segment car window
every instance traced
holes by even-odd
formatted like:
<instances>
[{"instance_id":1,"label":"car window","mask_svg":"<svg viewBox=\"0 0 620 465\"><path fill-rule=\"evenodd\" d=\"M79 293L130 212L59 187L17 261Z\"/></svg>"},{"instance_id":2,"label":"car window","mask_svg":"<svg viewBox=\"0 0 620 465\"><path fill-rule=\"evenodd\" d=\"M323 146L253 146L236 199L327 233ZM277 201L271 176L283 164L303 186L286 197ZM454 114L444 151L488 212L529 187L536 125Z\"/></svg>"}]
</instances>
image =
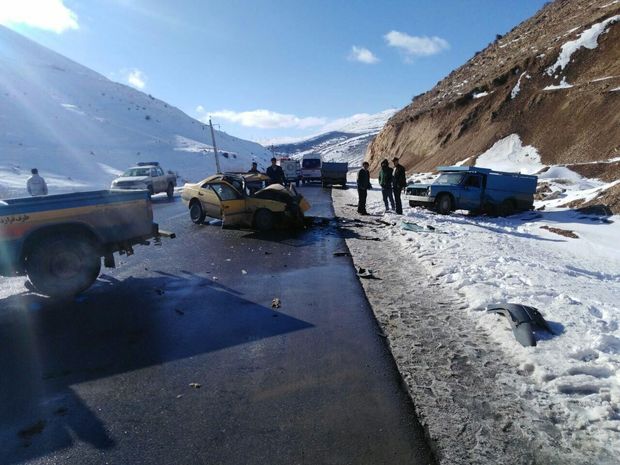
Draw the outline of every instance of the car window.
<instances>
[{"instance_id":1,"label":"car window","mask_svg":"<svg viewBox=\"0 0 620 465\"><path fill-rule=\"evenodd\" d=\"M128 177L144 176L148 176L149 174L149 169L147 168L132 168L123 173L123 176Z\"/></svg>"},{"instance_id":2,"label":"car window","mask_svg":"<svg viewBox=\"0 0 620 465\"><path fill-rule=\"evenodd\" d=\"M157 176L156 170L155 168L151 168L150 171L150 176L153 177Z\"/></svg>"},{"instance_id":3,"label":"car window","mask_svg":"<svg viewBox=\"0 0 620 465\"><path fill-rule=\"evenodd\" d=\"M469 176L467 180L466 181L465 185L469 187L473 187L480 188L480 177L478 176Z\"/></svg>"},{"instance_id":4,"label":"car window","mask_svg":"<svg viewBox=\"0 0 620 465\"><path fill-rule=\"evenodd\" d=\"M240 194L236 190L229 186L225 184L215 183L217 184L210 184L210 187L215 191L219 198L223 201L230 200L234 200L240 198Z\"/></svg>"},{"instance_id":5,"label":"car window","mask_svg":"<svg viewBox=\"0 0 620 465\"><path fill-rule=\"evenodd\" d=\"M156 170L157 172L157 176L163 176L164 174L162 169L161 168L157 168Z\"/></svg>"},{"instance_id":6,"label":"car window","mask_svg":"<svg viewBox=\"0 0 620 465\"><path fill-rule=\"evenodd\" d=\"M302 162L302 167L308 169L316 169L320 168L321 164L321 160L319 159L304 159Z\"/></svg>"}]
</instances>

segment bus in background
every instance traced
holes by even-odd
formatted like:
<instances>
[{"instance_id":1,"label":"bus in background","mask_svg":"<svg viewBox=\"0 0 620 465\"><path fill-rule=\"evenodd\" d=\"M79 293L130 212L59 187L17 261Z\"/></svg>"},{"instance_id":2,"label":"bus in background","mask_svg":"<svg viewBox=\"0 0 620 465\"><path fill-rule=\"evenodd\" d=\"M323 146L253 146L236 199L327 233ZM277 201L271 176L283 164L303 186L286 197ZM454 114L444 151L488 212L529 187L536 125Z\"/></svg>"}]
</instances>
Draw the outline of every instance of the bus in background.
<instances>
[{"instance_id":1,"label":"bus in background","mask_svg":"<svg viewBox=\"0 0 620 465\"><path fill-rule=\"evenodd\" d=\"M322 160L321 155L316 153L308 154L303 156L302 165L302 183L305 183L313 181L321 181L321 172Z\"/></svg>"}]
</instances>

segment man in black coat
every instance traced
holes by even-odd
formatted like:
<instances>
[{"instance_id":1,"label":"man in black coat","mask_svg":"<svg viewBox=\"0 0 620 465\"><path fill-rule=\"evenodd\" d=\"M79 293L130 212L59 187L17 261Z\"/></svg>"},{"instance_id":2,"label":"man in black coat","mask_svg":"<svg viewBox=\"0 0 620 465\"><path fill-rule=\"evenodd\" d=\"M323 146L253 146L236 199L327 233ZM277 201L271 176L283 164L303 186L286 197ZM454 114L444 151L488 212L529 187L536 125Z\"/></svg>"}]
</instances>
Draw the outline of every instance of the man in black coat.
<instances>
[{"instance_id":1,"label":"man in black coat","mask_svg":"<svg viewBox=\"0 0 620 465\"><path fill-rule=\"evenodd\" d=\"M275 183L285 185L285 176L282 168L276 164L277 161L275 157L271 159L271 166L267 167L266 174L270 179L270 184L275 184Z\"/></svg>"},{"instance_id":2,"label":"man in black coat","mask_svg":"<svg viewBox=\"0 0 620 465\"><path fill-rule=\"evenodd\" d=\"M358 205L357 212L363 215L368 215L366 208L367 190L371 189L369 169L369 162L364 162L361 169L359 171L357 177L358 201Z\"/></svg>"},{"instance_id":3,"label":"man in black coat","mask_svg":"<svg viewBox=\"0 0 620 465\"><path fill-rule=\"evenodd\" d=\"M398 215L403 213L402 209L401 192L406 188L407 184L406 175L404 167L399 163L399 159L396 157L393 158L394 169L393 182L393 189L395 204L395 210Z\"/></svg>"}]
</instances>

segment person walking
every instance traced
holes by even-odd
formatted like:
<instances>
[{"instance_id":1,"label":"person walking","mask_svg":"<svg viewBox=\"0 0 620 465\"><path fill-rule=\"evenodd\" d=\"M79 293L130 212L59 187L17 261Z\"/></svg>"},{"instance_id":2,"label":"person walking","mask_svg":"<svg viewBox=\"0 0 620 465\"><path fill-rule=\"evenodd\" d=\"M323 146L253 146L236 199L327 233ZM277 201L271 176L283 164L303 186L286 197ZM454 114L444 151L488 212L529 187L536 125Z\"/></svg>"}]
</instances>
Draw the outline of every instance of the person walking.
<instances>
[{"instance_id":1,"label":"person walking","mask_svg":"<svg viewBox=\"0 0 620 465\"><path fill-rule=\"evenodd\" d=\"M395 205L395 210L397 214L402 215L402 206L401 195L402 191L406 188L407 183L405 170L403 166L399 163L399 157L394 157L392 161L394 165L393 186L393 190Z\"/></svg>"},{"instance_id":2,"label":"person walking","mask_svg":"<svg viewBox=\"0 0 620 465\"><path fill-rule=\"evenodd\" d=\"M357 212L362 215L368 215L366 209L367 191L372 187L370 183L369 164L368 162L363 162L362 168L359 171L357 177L358 201L358 205Z\"/></svg>"},{"instance_id":3,"label":"person walking","mask_svg":"<svg viewBox=\"0 0 620 465\"><path fill-rule=\"evenodd\" d=\"M393 211L394 207L393 186L393 170L389 167L389 163L387 159L384 159L381 163L381 169L379 175L379 183L381 187L383 199L386 211L390 211L390 206Z\"/></svg>"},{"instance_id":4,"label":"person walking","mask_svg":"<svg viewBox=\"0 0 620 465\"><path fill-rule=\"evenodd\" d=\"M38 174L38 169L34 167L31 171L31 177L27 181L27 189L28 193L32 196L43 196L48 194L48 190L47 185L43 177Z\"/></svg>"},{"instance_id":5,"label":"person walking","mask_svg":"<svg viewBox=\"0 0 620 465\"><path fill-rule=\"evenodd\" d=\"M285 176L282 168L276 164L277 161L275 157L271 159L271 166L267 167L266 174L270 179L270 184L274 184L276 183L284 185L285 183Z\"/></svg>"}]
</instances>

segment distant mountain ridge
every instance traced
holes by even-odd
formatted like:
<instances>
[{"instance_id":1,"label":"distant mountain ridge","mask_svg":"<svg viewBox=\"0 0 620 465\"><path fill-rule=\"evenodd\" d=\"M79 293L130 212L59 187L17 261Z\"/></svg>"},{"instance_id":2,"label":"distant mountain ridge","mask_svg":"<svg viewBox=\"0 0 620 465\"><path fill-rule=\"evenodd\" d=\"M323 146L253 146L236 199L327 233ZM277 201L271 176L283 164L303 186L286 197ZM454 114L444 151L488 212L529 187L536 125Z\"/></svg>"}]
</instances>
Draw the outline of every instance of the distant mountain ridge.
<instances>
[{"instance_id":1,"label":"distant mountain ridge","mask_svg":"<svg viewBox=\"0 0 620 465\"><path fill-rule=\"evenodd\" d=\"M308 153L320 153L325 161L346 161L352 166L360 166L369 143L379 132L390 117L396 112L392 108L375 114L364 114L334 122L326 127L324 132L316 135L298 139L292 142L272 145L274 152L280 156L290 156L294 158L299 158Z\"/></svg>"},{"instance_id":2,"label":"distant mountain ridge","mask_svg":"<svg viewBox=\"0 0 620 465\"><path fill-rule=\"evenodd\" d=\"M165 169L176 171L185 180L198 180L216 171L210 128L165 102L130 87L115 82L0 25L0 196L21 195L31 167L37 167L51 185L50 192L108 187L112 179L121 171L139 161L159 161ZM223 170L247 170L254 159L264 169L271 154L259 144L237 138L216 130L216 142Z\"/></svg>"}]
</instances>

